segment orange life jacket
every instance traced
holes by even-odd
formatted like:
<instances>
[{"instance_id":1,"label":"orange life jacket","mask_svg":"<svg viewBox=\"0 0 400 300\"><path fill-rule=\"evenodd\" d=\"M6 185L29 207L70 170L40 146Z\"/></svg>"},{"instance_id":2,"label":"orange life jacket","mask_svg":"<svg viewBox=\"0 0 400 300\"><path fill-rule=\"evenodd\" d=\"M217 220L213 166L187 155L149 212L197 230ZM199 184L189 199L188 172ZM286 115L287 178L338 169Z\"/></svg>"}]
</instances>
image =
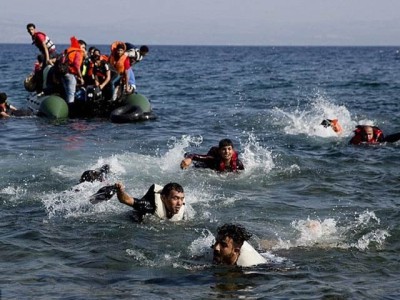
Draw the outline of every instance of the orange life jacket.
<instances>
[{"instance_id":1,"label":"orange life jacket","mask_svg":"<svg viewBox=\"0 0 400 300\"><path fill-rule=\"evenodd\" d=\"M68 61L69 67L69 73L76 75L78 74L78 70L76 68L73 64L75 60L77 53L81 53L81 56L78 62L79 68L82 66L84 58L84 50L82 50L78 41L75 37L71 37L71 45L66 51L66 60Z\"/></svg>"},{"instance_id":2,"label":"orange life jacket","mask_svg":"<svg viewBox=\"0 0 400 300\"><path fill-rule=\"evenodd\" d=\"M338 121L338 119L335 119L331 120L331 126L334 131L339 134L341 134L343 131L342 127Z\"/></svg>"},{"instance_id":3,"label":"orange life jacket","mask_svg":"<svg viewBox=\"0 0 400 300\"><path fill-rule=\"evenodd\" d=\"M100 59L108 62L109 60L109 56L104 54L101 54L100 57Z\"/></svg>"},{"instance_id":4,"label":"orange life jacket","mask_svg":"<svg viewBox=\"0 0 400 300\"><path fill-rule=\"evenodd\" d=\"M126 50L126 44L124 42L120 41L116 41L112 43L111 46L111 53L115 53L117 49L118 46L122 46L124 49L124 53Z\"/></svg>"},{"instance_id":5,"label":"orange life jacket","mask_svg":"<svg viewBox=\"0 0 400 300\"><path fill-rule=\"evenodd\" d=\"M109 58L109 62L111 66L115 68L115 69L119 74L123 74L125 70L124 65L126 58L127 60L127 55L125 54L126 48L125 42L117 41L111 45L111 54ZM121 57L117 58L116 57L117 48L118 46L122 46L124 50L124 54Z\"/></svg>"}]
</instances>

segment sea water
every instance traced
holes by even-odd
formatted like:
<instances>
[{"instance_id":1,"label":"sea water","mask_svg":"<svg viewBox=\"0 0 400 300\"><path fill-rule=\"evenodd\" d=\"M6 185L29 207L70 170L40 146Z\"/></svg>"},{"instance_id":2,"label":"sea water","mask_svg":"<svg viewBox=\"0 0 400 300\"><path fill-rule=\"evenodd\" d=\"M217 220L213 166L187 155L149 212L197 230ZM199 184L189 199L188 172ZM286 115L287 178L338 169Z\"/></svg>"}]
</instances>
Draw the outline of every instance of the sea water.
<instances>
[{"instance_id":1,"label":"sea water","mask_svg":"<svg viewBox=\"0 0 400 300\"><path fill-rule=\"evenodd\" d=\"M53 122L34 116L1 120L0 229L1 256L0 291L2 299L220 299L398 299L400 294L398 283L400 246L399 222L400 156L398 143L366 147L349 146L348 142L356 125L369 123L378 126L387 134L400 131L399 109L400 93L400 55L397 47L250 47L150 46L150 54L135 67L138 91L151 101L157 120L139 123L115 124L100 119ZM173 180L184 185L189 220L173 223L149 217L141 224L131 223L130 208L113 199L93 206L87 199L104 185L122 181L130 195L141 197L152 183L163 185ZM241 223L254 235L249 242L269 260L267 265L244 269L212 266L211 246L218 227L225 223ZM37 50L32 45L1 44L0 49L0 90L7 93L12 104L20 108L26 107L27 92L23 89L23 80L32 70ZM205 153L222 138L232 138L246 169L239 174L221 174L205 169L180 170L179 164L185 152ZM112 170L106 182L77 184L82 171L97 168L108 163ZM340 136L319 124L326 118L338 118L344 130ZM109 46L97 45L105 54Z\"/></svg>"}]
</instances>

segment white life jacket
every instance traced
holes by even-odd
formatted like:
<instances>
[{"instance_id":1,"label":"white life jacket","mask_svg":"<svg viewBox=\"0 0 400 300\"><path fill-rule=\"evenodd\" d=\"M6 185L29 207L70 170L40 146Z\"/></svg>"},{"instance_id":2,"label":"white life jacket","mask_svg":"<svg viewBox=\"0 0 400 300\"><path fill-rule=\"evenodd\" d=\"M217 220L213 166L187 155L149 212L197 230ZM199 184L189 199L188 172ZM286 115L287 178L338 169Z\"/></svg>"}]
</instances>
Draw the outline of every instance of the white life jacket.
<instances>
[{"instance_id":1,"label":"white life jacket","mask_svg":"<svg viewBox=\"0 0 400 300\"><path fill-rule=\"evenodd\" d=\"M240 250L240 254L238 259L236 263L239 266L244 267L255 266L253 265L263 264L267 263L267 259L266 259L257 252L250 244L245 241L242 246Z\"/></svg>"},{"instance_id":2,"label":"white life jacket","mask_svg":"<svg viewBox=\"0 0 400 300\"><path fill-rule=\"evenodd\" d=\"M46 46L48 50L48 51L52 52L50 51L55 51L56 48L54 43L52 42L48 36L46 36L45 43Z\"/></svg>"},{"instance_id":3,"label":"white life jacket","mask_svg":"<svg viewBox=\"0 0 400 300\"><path fill-rule=\"evenodd\" d=\"M126 52L126 53L129 58L133 58L135 61L136 62L140 62L143 58L143 56L141 54L139 49L131 49L127 51Z\"/></svg>"},{"instance_id":4,"label":"white life jacket","mask_svg":"<svg viewBox=\"0 0 400 300\"><path fill-rule=\"evenodd\" d=\"M45 45L49 52L55 51L56 49L55 45L45 33L41 32L36 32L36 34L41 34L45 36ZM32 38L34 44L36 44L36 40L34 35ZM38 44L37 46L39 46Z\"/></svg>"},{"instance_id":5,"label":"white life jacket","mask_svg":"<svg viewBox=\"0 0 400 300\"><path fill-rule=\"evenodd\" d=\"M161 199L161 194L160 194L163 188L163 187L156 184L155 183L154 192L156 193L154 193L156 209L154 213L154 215L158 216L161 219L167 219L176 222L174 221L179 221L184 219L185 211L185 207L184 202L177 214L173 215L170 219L168 219L167 215L167 211L164 204Z\"/></svg>"}]
</instances>

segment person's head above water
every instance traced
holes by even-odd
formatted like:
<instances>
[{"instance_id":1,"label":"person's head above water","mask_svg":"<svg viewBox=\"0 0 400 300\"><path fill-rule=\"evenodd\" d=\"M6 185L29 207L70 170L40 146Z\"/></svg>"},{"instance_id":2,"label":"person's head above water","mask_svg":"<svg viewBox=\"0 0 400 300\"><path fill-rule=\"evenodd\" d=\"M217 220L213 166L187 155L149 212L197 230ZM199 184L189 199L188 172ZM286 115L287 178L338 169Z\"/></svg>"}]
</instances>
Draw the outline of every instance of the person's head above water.
<instances>
[{"instance_id":1,"label":"person's head above water","mask_svg":"<svg viewBox=\"0 0 400 300\"><path fill-rule=\"evenodd\" d=\"M385 136L382 131L377 127L373 125L367 124L363 125L357 125L355 130L354 131L354 135L350 141L349 140L349 144L357 145L362 144L378 144L387 141ZM394 141L396 140L391 140Z\"/></svg>"},{"instance_id":2,"label":"person's head above water","mask_svg":"<svg viewBox=\"0 0 400 300\"><path fill-rule=\"evenodd\" d=\"M216 264L235 265L239 257L241 249L243 243L251 238L251 234L242 226L237 224L225 224L217 229L217 235L215 243L212 247L213 251L213 262Z\"/></svg>"},{"instance_id":3,"label":"person's head above water","mask_svg":"<svg viewBox=\"0 0 400 300\"><path fill-rule=\"evenodd\" d=\"M6 102L7 98L8 98L6 93L2 93L4 92L0 93L0 104L1 104L5 102Z\"/></svg>"},{"instance_id":4,"label":"person's head above water","mask_svg":"<svg viewBox=\"0 0 400 300\"><path fill-rule=\"evenodd\" d=\"M185 200L184 190L182 186L180 184L171 182L164 186L160 194L161 194L161 200L164 204L168 213L170 214L170 216L178 213L181 207L185 204L184 200Z\"/></svg>"},{"instance_id":5,"label":"person's head above water","mask_svg":"<svg viewBox=\"0 0 400 300\"><path fill-rule=\"evenodd\" d=\"M229 139L225 138L227 139L223 139L219 141L219 146L218 144L219 149L221 149L225 147L230 146L233 148L234 147L233 142Z\"/></svg>"},{"instance_id":6,"label":"person's head above water","mask_svg":"<svg viewBox=\"0 0 400 300\"><path fill-rule=\"evenodd\" d=\"M363 127L364 134L365 134L367 141L371 141L373 139L374 135L373 127L368 125L367 125Z\"/></svg>"},{"instance_id":7,"label":"person's head above water","mask_svg":"<svg viewBox=\"0 0 400 300\"><path fill-rule=\"evenodd\" d=\"M95 170L88 170L82 173L80 180L80 183L85 182L104 181L106 176L110 171L110 167L107 163L100 168Z\"/></svg>"},{"instance_id":8,"label":"person's head above water","mask_svg":"<svg viewBox=\"0 0 400 300\"><path fill-rule=\"evenodd\" d=\"M218 148L220 157L225 161L228 162L231 160L234 153L234 147L233 142L229 139L223 139L219 141L219 143Z\"/></svg>"}]
</instances>

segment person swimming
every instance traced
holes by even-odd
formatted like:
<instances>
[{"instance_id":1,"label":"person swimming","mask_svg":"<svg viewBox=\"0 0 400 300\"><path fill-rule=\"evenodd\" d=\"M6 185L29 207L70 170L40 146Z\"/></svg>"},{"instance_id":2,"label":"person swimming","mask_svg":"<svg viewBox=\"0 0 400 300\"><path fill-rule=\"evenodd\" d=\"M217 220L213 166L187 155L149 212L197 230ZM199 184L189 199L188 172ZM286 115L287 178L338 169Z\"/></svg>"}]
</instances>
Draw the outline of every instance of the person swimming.
<instances>
[{"instance_id":1,"label":"person swimming","mask_svg":"<svg viewBox=\"0 0 400 300\"><path fill-rule=\"evenodd\" d=\"M354 131L354 135L348 143L353 145L368 144L378 144L386 142L392 143L400 140L400 132L393 134L385 136L382 130L376 126L368 125L357 125Z\"/></svg>"},{"instance_id":2,"label":"person swimming","mask_svg":"<svg viewBox=\"0 0 400 300\"><path fill-rule=\"evenodd\" d=\"M100 168L95 170L88 170L84 171L80 178L80 179L79 183L86 182L86 181L89 182L100 181L100 182L104 181L106 176L110 171L110 167L107 163Z\"/></svg>"},{"instance_id":3,"label":"person swimming","mask_svg":"<svg viewBox=\"0 0 400 300\"><path fill-rule=\"evenodd\" d=\"M321 123L320 125L324 126L326 128L331 127L335 133L340 134L343 132L343 128L342 127L338 121L338 119L324 119Z\"/></svg>"},{"instance_id":4,"label":"person swimming","mask_svg":"<svg viewBox=\"0 0 400 300\"><path fill-rule=\"evenodd\" d=\"M219 172L237 172L240 170L244 170L244 166L242 162L238 157L238 153L235 151L233 143L230 139L221 139L217 147L215 146L210 149L206 155L190 153L186 153L184 159L182 160L180 165L181 169L187 169L192 163L194 161L196 162L195 166L201 168L209 168L215 170Z\"/></svg>"}]
</instances>

